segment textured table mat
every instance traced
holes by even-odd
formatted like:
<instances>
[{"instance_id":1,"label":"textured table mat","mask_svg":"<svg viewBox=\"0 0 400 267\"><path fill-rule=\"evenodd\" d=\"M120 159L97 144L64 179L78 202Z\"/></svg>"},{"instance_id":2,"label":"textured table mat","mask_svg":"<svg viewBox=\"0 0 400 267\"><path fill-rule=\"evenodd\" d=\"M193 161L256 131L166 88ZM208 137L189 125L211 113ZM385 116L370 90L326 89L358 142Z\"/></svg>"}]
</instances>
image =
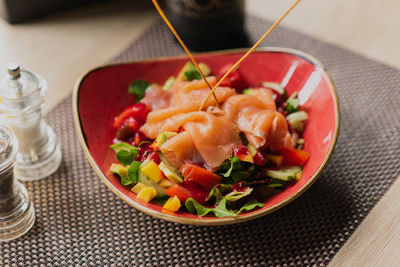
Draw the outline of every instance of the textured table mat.
<instances>
[{"instance_id":1,"label":"textured table mat","mask_svg":"<svg viewBox=\"0 0 400 267\"><path fill-rule=\"evenodd\" d=\"M337 86L341 105L341 130L336 150L324 173L312 187L299 198L284 208L254 221L237 225L216 227L199 227L176 224L153 218L130 207L114 195L97 177L89 165L76 138L72 117L70 98L66 99L47 116L47 120L59 137L63 152L63 162L58 172L45 180L27 183L27 187L32 195L37 213L37 222L28 234L18 240L0 244L0 264L6 266L45 266L156 265L160 266L211 265L246 266L267 265L287 266L302 265L326 265L335 255L400 173L400 74L398 70L280 26L263 45L290 47L306 51L319 58L328 68ZM174 55L183 53L169 34L168 28L159 22L112 61L123 61ZM247 22L252 41L257 39L270 23L250 16Z\"/></svg>"}]
</instances>

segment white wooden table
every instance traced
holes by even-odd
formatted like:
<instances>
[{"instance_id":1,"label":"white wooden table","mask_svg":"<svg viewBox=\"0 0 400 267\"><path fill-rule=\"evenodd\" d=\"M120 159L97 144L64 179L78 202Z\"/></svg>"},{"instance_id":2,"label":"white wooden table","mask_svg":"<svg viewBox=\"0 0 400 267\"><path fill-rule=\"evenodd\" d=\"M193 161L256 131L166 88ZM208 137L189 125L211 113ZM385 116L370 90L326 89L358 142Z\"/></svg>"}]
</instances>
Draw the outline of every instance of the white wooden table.
<instances>
[{"instance_id":1,"label":"white wooden table","mask_svg":"<svg viewBox=\"0 0 400 267\"><path fill-rule=\"evenodd\" d=\"M74 82L81 72L104 63L135 39L155 20L157 15L147 1L115 1L94 6L90 6L53 15L34 22L11 26L0 20L0 75L5 74L7 62L14 61L20 63L22 67L31 68L42 74L48 82L49 88L45 110L49 110L70 93ZM305 0L283 23L299 31L330 42L393 66L400 68L400 0L324 0ZM400 266L400 183L398 179L338 253L332 262L331 266ZM284 0L247 0L247 12L269 19L275 19L294 1Z\"/></svg>"}]
</instances>

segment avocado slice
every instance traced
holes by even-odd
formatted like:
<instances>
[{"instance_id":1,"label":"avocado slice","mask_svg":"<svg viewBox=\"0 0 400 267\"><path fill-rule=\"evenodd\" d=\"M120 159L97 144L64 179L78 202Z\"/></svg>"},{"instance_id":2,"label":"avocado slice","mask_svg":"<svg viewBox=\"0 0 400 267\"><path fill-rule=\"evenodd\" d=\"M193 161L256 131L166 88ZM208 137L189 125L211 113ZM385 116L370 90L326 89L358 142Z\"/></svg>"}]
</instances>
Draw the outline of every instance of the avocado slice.
<instances>
[{"instance_id":1,"label":"avocado slice","mask_svg":"<svg viewBox=\"0 0 400 267\"><path fill-rule=\"evenodd\" d=\"M185 73L190 72L197 71L196 67L194 66L192 62L188 61L181 70L176 79L176 80L180 81L187 80ZM207 65L203 63L200 63L198 64L200 69L204 75L205 76L207 76L211 74L211 70L210 69Z\"/></svg>"},{"instance_id":2,"label":"avocado slice","mask_svg":"<svg viewBox=\"0 0 400 267\"><path fill-rule=\"evenodd\" d=\"M161 160L161 162L159 165L159 167L167 178L172 181L179 184L182 183L183 183L183 178L178 170L168 162L162 153L159 153L159 156Z\"/></svg>"}]
</instances>

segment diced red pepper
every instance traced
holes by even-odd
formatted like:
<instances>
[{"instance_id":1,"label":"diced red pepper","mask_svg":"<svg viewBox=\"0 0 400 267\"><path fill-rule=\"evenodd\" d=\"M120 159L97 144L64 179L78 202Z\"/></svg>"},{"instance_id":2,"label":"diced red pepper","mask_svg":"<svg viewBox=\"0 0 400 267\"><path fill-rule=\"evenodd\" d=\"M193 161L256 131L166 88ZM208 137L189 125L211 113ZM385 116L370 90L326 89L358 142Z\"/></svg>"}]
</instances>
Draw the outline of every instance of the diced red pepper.
<instances>
[{"instance_id":1,"label":"diced red pepper","mask_svg":"<svg viewBox=\"0 0 400 267\"><path fill-rule=\"evenodd\" d=\"M181 185L191 193L191 197L201 204L205 202L207 199L209 194L209 190L206 189L201 186L195 182L191 180L185 180Z\"/></svg>"},{"instance_id":2,"label":"diced red pepper","mask_svg":"<svg viewBox=\"0 0 400 267\"><path fill-rule=\"evenodd\" d=\"M264 166L267 162L268 161L266 153L263 151L257 151L257 153L253 156L254 164L258 166Z\"/></svg>"},{"instance_id":3,"label":"diced red pepper","mask_svg":"<svg viewBox=\"0 0 400 267\"><path fill-rule=\"evenodd\" d=\"M113 126L118 129L119 129L125 124L128 119L133 119L139 123L140 125L146 122L147 115L150 111L145 104L141 103L137 103L125 109L120 115L116 117Z\"/></svg>"},{"instance_id":4,"label":"diced red pepper","mask_svg":"<svg viewBox=\"0 0 400 267\"><path fill-rule=\"evenodd\" d=\"M220 86L226 86L234 88L240 91L246 88L247 87L247 83L245 82L237 69L235 69L227 76L221 84ZM234 65L232 64L227 64L221 69L218 75L218 79L219 79Z\"/></svg>"},{"instance_id":5,"label":"diced red pepper","mask_svg":"<svg viewBox=\"0 0 400 267\"><path fill-rule=\"evenodd\" d=\"M181 202L185 202L188 198L192 197L192 195L187 189L182 186L178 184L174 184L165 191L165 193L171 197L177 196Z\"/></svg>"},{"instance_id":6,"label":"diced red pepper","mask_svg":"<svg viewBox=\"0 0 400 267\"><path fill-rule=\"evenodd\" d=\"M188 163L184 163L186 164L183 164L180 170L186 181L187 180L192 180L199 184L200 185L208 189L210 189L216 185L216 184L220 183L222 179L221 176L217 175L217 174L202 167L192 164Z\"/></svg>"},{"instance_id":7,"label":"diced red pepper","mask_svg":"<svg viewBox=\"0 0 400 267\"><path fill-rule=\"evenodd\" d=\"M159 156L158 152L152 152L149 156L148 158L157 164L157 165L161 163L161 160Z\"/></svg>"},{"instance_id":8,"label":"diced red pepper","mask_svg":"<svg viewBox=\"0 0 400 267\"><path fill-rule=\"evenodd\" d=\"M307 161L309 157L309 153L303 150L300 150L292 148L284 148L279 151L279 154L283 156L283 165L289 166L298 165L302 165Z\"/></svg>"}]
</instances>

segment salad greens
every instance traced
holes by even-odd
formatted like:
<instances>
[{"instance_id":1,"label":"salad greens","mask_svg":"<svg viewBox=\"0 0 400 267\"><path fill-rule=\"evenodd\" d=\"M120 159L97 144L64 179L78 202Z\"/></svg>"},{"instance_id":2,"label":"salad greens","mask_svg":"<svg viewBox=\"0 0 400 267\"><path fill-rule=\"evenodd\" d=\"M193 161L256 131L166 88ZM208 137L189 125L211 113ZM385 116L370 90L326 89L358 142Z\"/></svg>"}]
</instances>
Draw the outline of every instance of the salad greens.
<instances>
[{"instance_id":1,"label":"salad greens","mask_svg":"<svg viewBox=\"0 0 400 267\"><path fill-rule=\"evenodd\" d=\"M300 106L298 98L297 93L293 93L287 100L286 103L285 108L287 112L291 113L296 112L300 110Z\"/></svg>"},{"instance_id":2,"label":"salad greens","mask_svg":"<svg viewBox=\"0 0 400 267\"><path fill-rule=\"evenodd\" d=\"M145 92L150 86L150 85L147 81L139 79L131 83L128 90L130 94L135 94L137 98L137 102L138 101L145 97Z\"/></svg>"},{"instance_id":3,"label":"salad greens","mask_svg":"<svg viewBox=\"0 0 400 267\"><path fill-rule=\"evenodd\" d=\"M202 78L200 74L197 70L189 70L184 73L184 74L187 80L190 81L197 80L201 80Z\"/></svg>"},{"instance_id":4,"label":"salad greens","mask_svg":"<svg viewBox=\"0 0 400 267\"><path fill-rule=\"evenodd\" d=\"M217 217L235 217L243 212L264 207L264 203L258 202L282 191L286 186L302 176L302 165L307 161L309 154L302 149L304 141L301 137L308 116L306 112L300 109L300 105L297 93L293 93L288 99L285 89L279 83L267 82L249 89L238 72L232 74L226 81L226 86L236 89L238 94L242 93L246 98L256 95L258 89L272 89L277 112L281 113L285 118L288 125L292 146L288 147L284 146L271 151L268 143L256 146L248 141L246 132L239 132L241 143L235 146L230 156L221 164L217 170L210 170L200 162L185 158L182 164L174 165L170 163L160 150L164 142L180 133L182 126L175 132L159 132L157 138L150 140L138 129L145 124L149 110L146 111L145 103L137 103L128 108L136 108L134 112L127 109L115 121L114 126L117 130L117 140L122 142L111 145L110 148L116 153L116 157L120 164L112 164L110 171L120 177L121 184L129 187L139 200L146 202L152 201L163 206L163 211L174 212L182 209L202 217L212 213ZM176 82L185 81L201 80L202 76L192 62L187 62L176 77L171 75L162 86L163 90L168 91ZM132 82L129 86L128 92L135 95L138 102L145 97L146 90L152 85L146 81L140 79ZM211 70L205 63L199 63L198 67L205 76L211 75ZM226 72L222 71L215 76L220 76ZM139 125L133 125L132 120L136 121Z\"/></svg>"}]
</instances>

